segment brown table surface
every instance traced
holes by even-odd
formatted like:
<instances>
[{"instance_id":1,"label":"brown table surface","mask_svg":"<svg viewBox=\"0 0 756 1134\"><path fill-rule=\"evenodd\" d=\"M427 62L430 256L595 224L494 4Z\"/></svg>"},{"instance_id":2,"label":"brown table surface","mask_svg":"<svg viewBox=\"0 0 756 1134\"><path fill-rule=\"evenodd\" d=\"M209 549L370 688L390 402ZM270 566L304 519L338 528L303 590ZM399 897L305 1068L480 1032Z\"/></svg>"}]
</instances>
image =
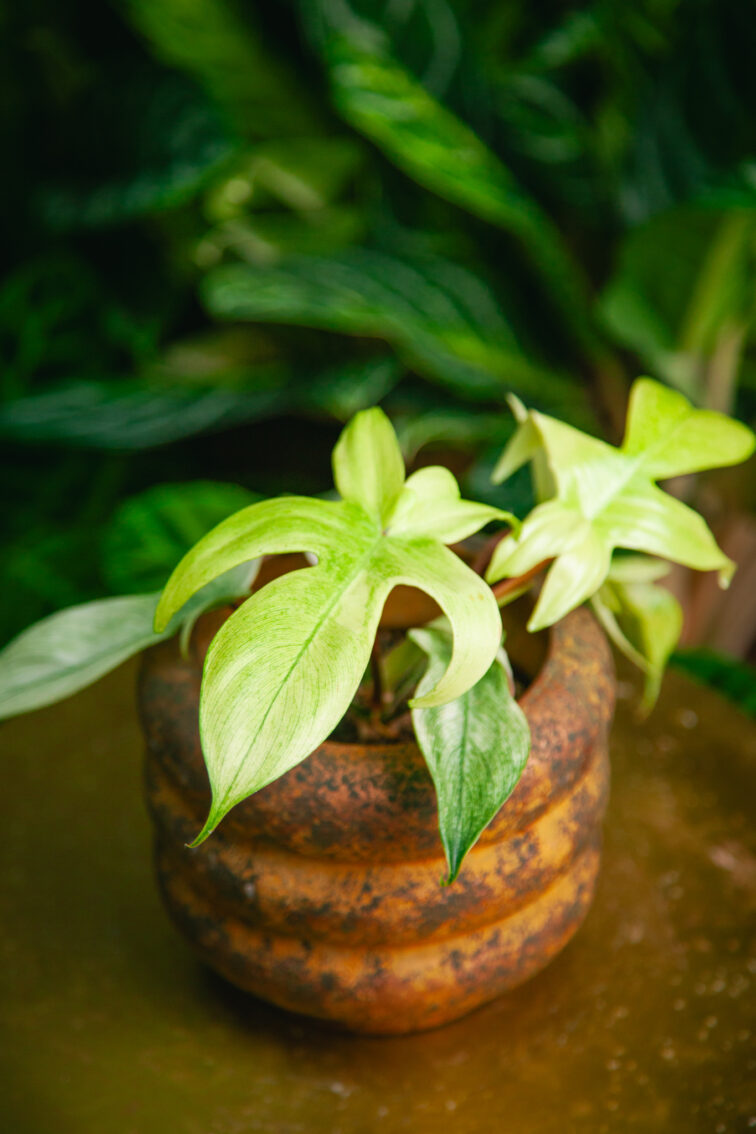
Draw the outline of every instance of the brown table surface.
<instances>
[{"instance_id":1,"label":"brown table surface","mask_svg":"<svg viewBox=\"0 0 756 1134\"><path fill-rule=\"evenodd\" d=\"M141 743L134 710L134 664L128 664L93 688L60 705L9 722L0 729L4 792L0 885L0 1131L4 1134L367 1134L400 1131L464 1134L639 1131L720 1134L756 1128L756 956L752 950L756 893L756 844L752 819L756 770L756 726L715 694L671 674L659 706L645 725L633 721L624 682L613 737L613 785L603 870L596 902L582 931L550 968L519 990L451 1027L402 1039L355 1039L281 1012L233 990L204 970L162 913L151 873L150 835L141 797Z\"/></svg>"}]
</instances>

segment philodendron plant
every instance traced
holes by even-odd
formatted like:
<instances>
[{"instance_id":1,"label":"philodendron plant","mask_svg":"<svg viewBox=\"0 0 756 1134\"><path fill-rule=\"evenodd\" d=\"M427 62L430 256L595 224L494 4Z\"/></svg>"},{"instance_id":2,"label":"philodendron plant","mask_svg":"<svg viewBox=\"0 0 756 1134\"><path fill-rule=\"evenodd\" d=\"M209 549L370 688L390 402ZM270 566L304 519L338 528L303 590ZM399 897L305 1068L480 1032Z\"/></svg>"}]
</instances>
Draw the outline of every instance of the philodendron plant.
<instances>
[{"instance_id":1,"label":"philodendron plant","mask_svg":"<svg viewBox=\"0 0 756 1134\"><path fill-rule=\"evenodd\" d=\"M737 463L752 453L754 436L746 427L718 413L694 409L684 397L647 378L632 387L624 444L612 446L512 401L518 427L494 471L497 482L531 461L539 503L523 522L495 507L462 499L454 476L444 467L425 467L407 477L393 426L378 407L358 413L345 428L332 455L338 501L289 496L254 502L231 515L202 537L176 566L162 592L108 599L62 611L24 632L0 654L0 715L7 716L58 700L82 687L144 647L178 633L185 651L198 614L231 600L238 604L211 641L203 671L199 725L212 792L211 812L192 846L204 841L233 806L299 764L349 716L374 736L396 735L408 712L436 789L441 837L453 882L467 852L517 785L531 741L502 642L500 607L544 579L529 623L531 631L549 627L581 603L589 602L614 642L646 672L645 705L651 707L665 666L679 635L682 615L674 596L658 584L669 560L701 570L716 570L726 586L734 569L700 516L654 483L681 474ZM386 644L378 626L388 593L400 583L421 589L433 598L443 614L433 622ZM493 524L500 530L488 562L475 570L449 548ZM250 594L262 556L305 552L311 564L275 578Z\"/></svg>"}]
</instances>

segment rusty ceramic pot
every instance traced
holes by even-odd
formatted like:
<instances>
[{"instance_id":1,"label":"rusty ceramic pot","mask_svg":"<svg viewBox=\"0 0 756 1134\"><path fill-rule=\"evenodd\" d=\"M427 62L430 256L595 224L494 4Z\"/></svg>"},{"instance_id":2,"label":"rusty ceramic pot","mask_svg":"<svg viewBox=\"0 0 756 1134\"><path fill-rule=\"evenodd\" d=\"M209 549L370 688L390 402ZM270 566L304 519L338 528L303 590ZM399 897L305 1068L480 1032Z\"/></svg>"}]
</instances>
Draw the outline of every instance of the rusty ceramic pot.
<instances>
[{"instance_id":1,"label":"rusty ceramic pot","mask_svg":"<svg viewBox=\"0 0 756 1134\"><path fill-rule=\"evenodd\" d=\"M430 1028L452 1020L526 980L549 962L577 931L592 899L599 865L601 824L608 791L607 734L615 700L611 655L599 627L585 610L577 610L551 631L546 661L521 700L532 731L532 752L518 787L470 853L454 886L441 887L445 864L439 836L434 791L420 751L413 742L366 745L325 742L305 762L234 809L207 842L193 851L186 847L202 825L210 803L197 726L202 649L194 661L182 661L173 642L161 644L145 655L140 682L140 707L147 743L147 795L156 829L156 858L160 886L172 917L206 962L234 984L282 1007L368 1034L397 1034Z\"/></svg>"}]
</instances>

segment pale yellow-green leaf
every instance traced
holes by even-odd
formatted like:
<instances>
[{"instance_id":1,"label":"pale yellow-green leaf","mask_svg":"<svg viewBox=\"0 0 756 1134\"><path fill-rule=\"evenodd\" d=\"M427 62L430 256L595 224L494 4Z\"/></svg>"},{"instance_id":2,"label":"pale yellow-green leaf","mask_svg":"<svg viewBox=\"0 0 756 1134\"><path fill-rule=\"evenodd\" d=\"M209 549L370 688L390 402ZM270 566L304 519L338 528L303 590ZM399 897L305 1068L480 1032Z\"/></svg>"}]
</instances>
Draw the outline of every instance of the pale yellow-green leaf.
<instances>
[{"instance_id":1,"label":"pale yellow-green leaf","mask_svg":"<svg viewBox=\"0 0 756 1134\"><path fill-rule=\"evenodd\" d=\"M694 408L683 395L648 378L640 378L634 384L629 403L626 433L622 448L624 453L640 460L647 474L656 480L706 469L737 464L749 457L754 448L754 434L746 426L720 413Z\"/></svg>"},{"instance_id":2,"label":"pale yellow-green leaf","mask_svg":"<svg viewBox=\"0 0 756 1134\"><path fill-rule=\"evenodd\" d=\"M190 551L171 576L161 600L156 624L160 628L192 594L219 574L260 555L297 551L311 553L316 563L265 585L228 619L209 649L203 678L200 717L203 746L212 788L212 808L197 842L205 838L234 804L295 766L326 738L348 709L366 669L383 605L391 589L400 584L421 588L436 601L449 619L453 640L447 669L417 703L435 707L464 694L490 668L502 635L497 603L487 585L443 544L508 513L461 499L453 475L436 468L410 478L403 508L393 509L402 492L403 466L392 427L380 410L359 414L343 432L334 460L337 485L345 498L335 503L290 496L252 505L220 524ZM396 515L398 532L385 520Z\"/></svg>"},{"instance_id":3,"label":"pale yellow-green leaf","mask_svg":"<svg viewBox=\"0 0 756 1134\"><path fill-rule=\"evenodd\" d=\"M396 435L389 420L380 408L374 407L357 413L343 431L333 453L334 482L342 498L360 504L368 514L382 524L386 522L402 489L405 473L404 463Z\"/></svg>"},{"instance_id":4,"label":"pale yellow-green leaf","mask_svg":"<svg viewBox=\"0 0 756 1134\"><path fill-rule=\"evenodd\" d=\"M593 599L594 610L612 639L621 651L645 672L644 690L641 708L645 713L651 710L657 699L665 667L679 640L683 621L682 608L673 594L665 588L648 581L608 582Z\"/></svg>"},{"instance_id":5,"label":"pale yellow-green leaf","mask_svg":"<svg viewBox=\"0 0 756 1134\"><path fill-rule=\"evenodd\" d=\"M610 582L626 583L639 582L654 582L670 574L671 567L669 563L642 555L626 555L617 555L613 557L608 576Z\"/></svg>"},{"instance_id":6,"label":"pale yellow-green leaf","mask_svg":"<svg viewBox=\"0 0 756 1134\"><path fill-rule=\"evenodd\" d=\"M611 550L592 529L588 528L582 540L558 556L548 572L534 611L528 623L528 629L532 631L541 630L555 623L594 594L606 577L611 557Z\"/></svg>"},{"instance_id":7,"label":"pale yellow-green leaf","mask_svg":"<svg viewBox=\"0 0 756 1134\"><path fill-rule=\"evenodd\" d=\"M442 704L459 696L474 684L488 669L501 640L501 623L497 603L490 588L451 551L436 541L428 538L402 539L385 539L382 546L378 569L389 574L395 582L420 588L436 601L450 622L453 633L453 647L448 669L435 687L413 702L414 707L429 707Z\"/></svg>"},{"instance_id":8,"label":"pale yellow-green leaf","mask_svg":"<svg viewBox=\"0 0 756 1134\"><path fill-rule=\"evenodd\" d=\"M449 470L440 466L429 466L416 471L406 481L389 519L387 533L400 537L407 534L427 536L448 544L460 541L493 520L501 520L515 527L520 525L512 514L491 506L461 499L459 487L455 478Z\"/></svg>"},{"instance_id":9,"label":"pale yellow-green leaf","mask_svg":"<svg viewBox=\"0 0 756 1134\"><path fill-rule=\"evenodd\" d=\"M533 410L525 421L519 406L520 438L511 452L504 451L504 471L511 470L523 459L542 460L545 453L553 480L553 499L538 505L526 519L519 534L508 537L495 551L486 577L492 582L523 574L545 560L554 559L530 624L531 628L545 627L597 592L607 575L615 548L640 551L700 570L718 570L722 586L729 582L735 565L724 555L702 517L654 484L656 479L739 462L753 450L754 437L748 428L719 414L694 409L684 397L645 377L633 384L625 441L620 449Z\"/></svg>"}]
</instances>

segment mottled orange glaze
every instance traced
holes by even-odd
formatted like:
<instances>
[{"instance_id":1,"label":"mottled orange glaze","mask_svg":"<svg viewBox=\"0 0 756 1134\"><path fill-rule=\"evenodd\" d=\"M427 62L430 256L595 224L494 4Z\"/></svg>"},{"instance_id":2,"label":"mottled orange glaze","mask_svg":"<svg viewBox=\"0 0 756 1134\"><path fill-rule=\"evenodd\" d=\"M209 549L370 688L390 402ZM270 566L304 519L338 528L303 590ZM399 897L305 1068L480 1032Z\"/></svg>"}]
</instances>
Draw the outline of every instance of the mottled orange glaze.
<instances>
[{"instance_id":1,"label":"mottled orange glaze","mask_svg":"<svg viewBox=\"0 0 756 1134\"><path fill-rule=\"evenodd\" d=\"M438 833L434 791L419 750L413 743L351 745L327 741L305 762L234 809L211 838L195 851L184 846L202 825L210 798L197 727L197 709L202 657L213 623L206 623L192 662L181 661L174 643L161 644L146 655L140 680L140 705L147 742L147 794L157 831L157 864L161 887L173 918L211 966L239 986L281 1006L369 1034L394 1034L431 1028L458 1017L533 975L563 947L580 925L592 897L598 868L600 828L608 790L607 732L614 703L613 667L606 642L589 613L580 609L552 630L546 663L521 700L534 737L530 759L518 787L467 858L457 883L441 888L445 865Z\"/></svg>"}]
</instances>

